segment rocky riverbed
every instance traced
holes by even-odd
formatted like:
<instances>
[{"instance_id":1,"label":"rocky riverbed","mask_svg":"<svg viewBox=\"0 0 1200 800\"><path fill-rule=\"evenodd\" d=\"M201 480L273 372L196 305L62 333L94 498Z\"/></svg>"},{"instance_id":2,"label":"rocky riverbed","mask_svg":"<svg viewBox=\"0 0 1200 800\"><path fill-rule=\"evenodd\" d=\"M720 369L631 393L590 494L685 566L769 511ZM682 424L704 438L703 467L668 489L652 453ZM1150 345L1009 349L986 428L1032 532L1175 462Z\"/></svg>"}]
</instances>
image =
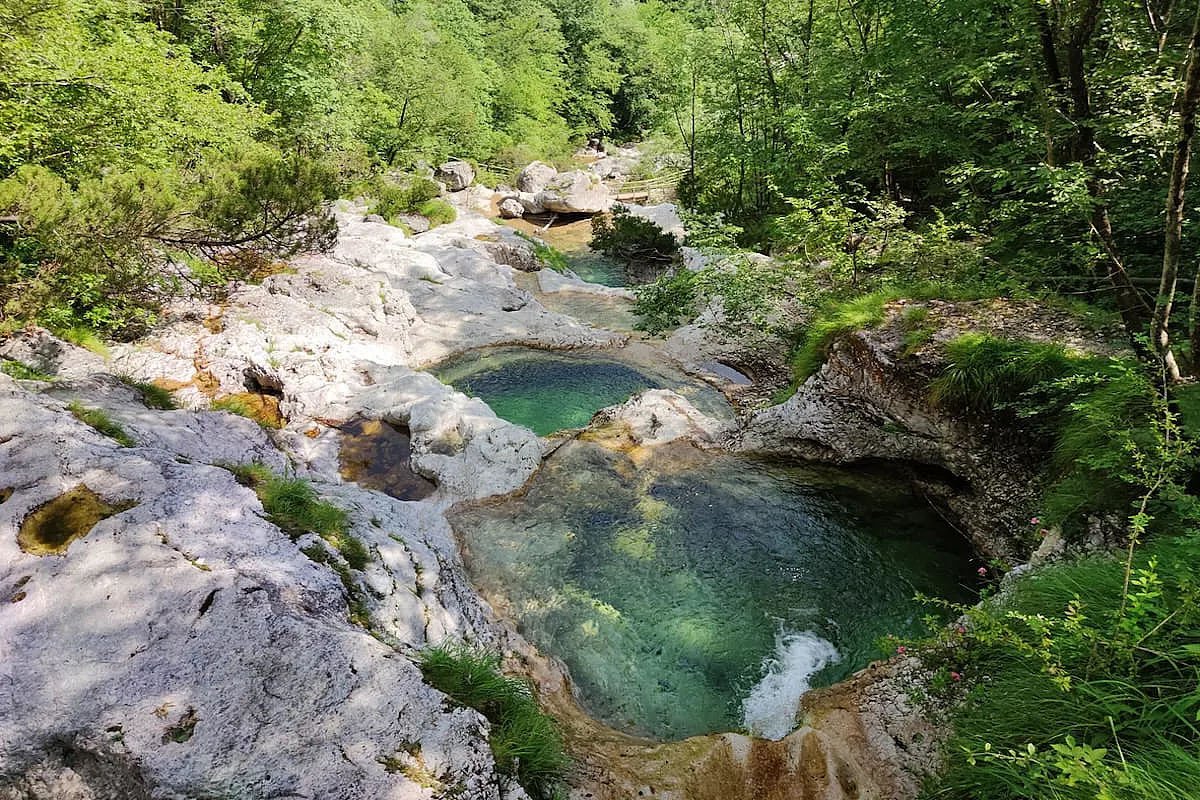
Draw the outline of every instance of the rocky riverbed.
<instances>
[{"instance_id":1,"label":"rocky riverbed","mask_svg":"<svg viewBox=\"0 0 1200 800\"><path fill-rule=\"evenodd\" d=\"M486 404L441 383L420 369L471 348L515 344L550 349L624 346L630 335L596 328L548 310L514 280L518 271L538 268L528 242L475 212L415 238L346 205L338 213L340 240L331 254L299 258L260 284L239 288L222 306L180 302L153 335L99 356L34 329L0 344L0 356L33 368L35 380L0 375L0 640L5 657L0 680L0 798L490 798L516 800L525 794L497 774L487 743L487 722L424 684L409 657L431 642L463 637L501 648L538 681L545 704L562 720L579 761L573 792L579 797L778 798L908 797L932 763L938 737L904 695L917 664L877 669L805 703L804 726L778 743L729 734L660 745L609 731L579 711L563 668L537 654L481 598L468 580L445 512L456 503L511 493L526 484L554 443L496 417ZM875 347L868 380L838 351L822 375L785 407L757 414L746 426L709 418L672 392L649 392L599 417L588 435L627 450L676 442L825 458L879 406L870 384L884 370ZM322 497L343 509L371 557L360 570L330 555L349 581L303 553L318 543L312 534L294 540L265 518L260 500L224 467L251 462L311 480ZM354 419L380 420L407 429L413 469L437 487L427 499L406 502L346 481L339 470L339 425ZM20 537L27 520L58 498L84 486L108 509L93 529L52 555L30 553ZM862 446L833 460L891 456L929 463L953 473L960 462L936 454L967 451L972 443L954 439L949 445ZM731 348L689 328L660 349L696 371ZM227 398L258 398L285 422L277 429L211 407ZM171 390L181 410L148 409L136 382L153 382ZM76 417L97 408L133 438L127 447ZM926 443L941 430L909 408L905 423ZM857 415L840 418L828 399L837 396ZM967 483L992 473L961 470ZM548 274L547 290L564 288Z\"/></svg>"}]
</instances>

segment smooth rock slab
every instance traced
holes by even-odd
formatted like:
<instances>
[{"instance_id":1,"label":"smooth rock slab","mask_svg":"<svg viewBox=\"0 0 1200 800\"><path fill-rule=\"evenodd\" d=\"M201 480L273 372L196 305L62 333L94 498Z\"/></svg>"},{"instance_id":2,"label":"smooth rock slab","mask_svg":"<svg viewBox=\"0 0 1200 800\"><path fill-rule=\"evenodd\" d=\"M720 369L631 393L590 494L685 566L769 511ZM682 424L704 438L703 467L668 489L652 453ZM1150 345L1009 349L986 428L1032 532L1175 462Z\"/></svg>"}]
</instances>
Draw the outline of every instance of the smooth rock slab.
<instances>
[{"instance_id":1,"label":"smooth rock slab","mask_svg":"<svg viewBox=\"0 0 1200 800\"><path fill-rule=\"evenodd\" d=\"M486 739L486 724L476 712L449 708L408 660L348 622L345 593L334 572L309 560L289 538L262 517L260 501L222 468L180 462L164 449L120 447L76 420L54 400L25 392L5 377L0 383L0 483L15 490L0 507L0 588L7 592L0 610L0 686L0 798L237 797L428 798L428 790L378 762L420 741L422 766L446 789L460 787L468 797L501 797ZM15 532L23 518L47 499L82 482L108 502L128 498L140 505L102 521L64 557L39 557L20 552ZM437 611L443 632L472 630L462 614ZM389 571L388 590L411 597L415 588ZM429 576L425 603L437 608L437 580ZM410 640L415 647L425 642L422 630ZM365 498L383 496L355 488ZM415 535L399 526L396 535Z\"/></svg>"}]
</instances>

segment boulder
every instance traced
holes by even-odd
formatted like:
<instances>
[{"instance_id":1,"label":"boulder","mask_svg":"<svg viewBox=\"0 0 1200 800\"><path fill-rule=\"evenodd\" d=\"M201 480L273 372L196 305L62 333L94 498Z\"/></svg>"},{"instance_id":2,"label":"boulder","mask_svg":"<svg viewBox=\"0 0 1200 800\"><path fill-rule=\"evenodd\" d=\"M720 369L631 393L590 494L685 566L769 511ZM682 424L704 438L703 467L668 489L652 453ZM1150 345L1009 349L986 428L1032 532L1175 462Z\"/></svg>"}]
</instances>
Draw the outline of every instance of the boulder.
<instances>
[{"instance_id":1,"label":"boulder","mask_svg":"<svg viewBox=\"0 0 1200 800\"><path fill-rule=\"evenodd\" d=\"M519 218L523 216L526 212L525 207L518 197L510 197L503 200L499 205L499 212L501 217L506 219Z\"/></svg>"},{"instance_id":2,"label":"boulder","mask_svg":"<svg viewBox=\"0 0 1200 800\"><path fill-rule=\"evenodd\" d=\"M535 161L523 168L517 179L517 190L523 193L535 194L544 190L556 177L558 173L554 167L539 161Z\"/></svg>"},{"instance_id":3,"label":"boulder","mask_svg":"<svg viewBox=\"0 0 1200 800\"><path fill-rule=\"evenodd\" d=\"M430 230L431 224L429 219L419 214L411 213L398 214L398 220L408 226L413 234L419 234Z\"/></svg>"},{"instance_id":4,"label":"boulder","mask_svg":"<svg viewBox=\"0 0 1200 800\"><path fill-rule=\"evenodd\" d=\"M558 175L546 188L537 194L537 201L547 210L559 213L582 214L593 214L606 212L612 207L613 199L608 189L597 176L577 170Z\"/></svg>"},{"instance_id":5,"label":"boulder","mask_svg":"<svg viewBox=\"0 0 1200 800\"><path fill-rule=\"evenodd\" d=\"M475 181L475 173L472 167L466 162L458 160L452 160L441 165L435 172L435 178L444 183L449 191L456 192L467 188Z\"/></svg>"},{"instance_id":6,"label":"boulder","mask_svg":"<svg viewBox=\"0 0 1200 800\"><path fill-rule=\"evenodd\" d=\"M539 200L539 195L525 192L520 192L516 198L522 206L526 214L538 215L546 213L546 209Z\"/></svg>"}]
</instances>

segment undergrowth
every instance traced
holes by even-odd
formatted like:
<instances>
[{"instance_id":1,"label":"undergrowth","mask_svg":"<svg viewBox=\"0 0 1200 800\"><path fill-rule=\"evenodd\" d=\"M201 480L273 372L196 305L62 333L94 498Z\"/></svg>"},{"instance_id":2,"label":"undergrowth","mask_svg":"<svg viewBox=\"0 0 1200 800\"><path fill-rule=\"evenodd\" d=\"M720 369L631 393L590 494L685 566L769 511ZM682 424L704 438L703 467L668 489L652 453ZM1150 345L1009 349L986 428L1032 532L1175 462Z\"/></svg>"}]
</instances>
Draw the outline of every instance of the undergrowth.
<instances>
[{"instance_id":1,"label":"undergrowth","mask_svg":"<svg viewBox=\"0 0 1200 800\"><path fill-rule=\"evenodd\" d=\"M1021 425L1033 438L1042 442L1051 455L1044 467L1050 481L1042 502L1047 523L1064 525L1068 535L1079 531L1084 523L1083 515L1111 513L1123 518L1140 489L1128 478L1137 472L1141 460L1161 458L1153 453L1161 414L1155 411L1164 405L1144 367L1131 359L1105 358L1071 353L1059 344L1007 339L967 332L944 346L945 368L929 385L930 399L945 408L977 414L984 413ZM1168 493L1151 501L1154 513L1175 521L1188 512L1177 495Z\"/></svg>"},{"instance_id":2,"label":"undergrowth","mask_svg":"<svg viewBox=\"0 0 1200 800\"><path fill-rule=\"evenodd\" d=\"M502 773L513 775L532 797L545 800L563 796L562 783L570 764L559 733L552 719L540 710L528 681L502 675L499 655L482 647L463 643L446 643L423 650L418 663L427 682L459 703L477 710L491 722L490 744L498 767Z\"/></svg>"},{"instance_id":3,"label":"undergrowth","mask_svg":"<svg viewBox=\"0 0 1200 800\"><path fill-rule=\"evenodd\" d=\"M1010 591L975 608L959 608L966 616L965 633L940 632L941 645L925 652L969 685L965 703L953 713L953 735L947 748L947 771L922 794L926 798L1051 798L1055 800L1174 800L1200 796L1200 618L1200 589L1194 581L1192 566L1200 556L1200 535L1155 538L1129 562L1111 556L1046 566L1014 582Z\"/></svg>"}]
</instances>

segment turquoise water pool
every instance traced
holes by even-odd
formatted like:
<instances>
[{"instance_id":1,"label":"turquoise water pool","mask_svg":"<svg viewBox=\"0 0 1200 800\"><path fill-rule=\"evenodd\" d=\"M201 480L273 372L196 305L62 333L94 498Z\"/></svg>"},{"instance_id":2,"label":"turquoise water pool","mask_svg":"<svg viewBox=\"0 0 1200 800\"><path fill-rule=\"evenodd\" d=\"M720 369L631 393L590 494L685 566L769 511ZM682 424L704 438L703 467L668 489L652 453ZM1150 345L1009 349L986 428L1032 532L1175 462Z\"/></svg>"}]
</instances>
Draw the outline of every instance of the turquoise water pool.
<instances>
[{"instance_id":1,"label":"turquoise water pool","mask_svg":"<svg viewBox=\"0 0 1200 800\"><path fill-rule=\"evenodd\" d=\"M541 436L565 429L585 427L600 408L621 403L637 392L653 388L669 388L686 397L701 410L712 415L728 417L732 412L721 393L706 384L662 367L651 367L628 363L595 351L552 352L523 348L491 348L470 352L436 366L430 370L441 380L464 392L481 398L502 418L528 427Z\"/></svg>"},{"instance_id":2,"label":"turquoise water pool","mask_svg":"<svg viewBox=\"0 0 1200 800\"><path fill-rule=\"evenodd\" d=\"M912 599L917 592L965 601L974 596L974 565L965 543L921 500L893 481L824 470L773 465L726 455L712 456L678 445L634 457L575 440L556 451L523 495L491 506L459 509L452 516L474 581L539 648L565 661L587 711L618 729L668 740L715 731L745 729L776 739L791 730L800 695L810 687L835 683L880 656L875 642L887 634L916 634L930 609Z\"/></svg>"}]
</instances>

